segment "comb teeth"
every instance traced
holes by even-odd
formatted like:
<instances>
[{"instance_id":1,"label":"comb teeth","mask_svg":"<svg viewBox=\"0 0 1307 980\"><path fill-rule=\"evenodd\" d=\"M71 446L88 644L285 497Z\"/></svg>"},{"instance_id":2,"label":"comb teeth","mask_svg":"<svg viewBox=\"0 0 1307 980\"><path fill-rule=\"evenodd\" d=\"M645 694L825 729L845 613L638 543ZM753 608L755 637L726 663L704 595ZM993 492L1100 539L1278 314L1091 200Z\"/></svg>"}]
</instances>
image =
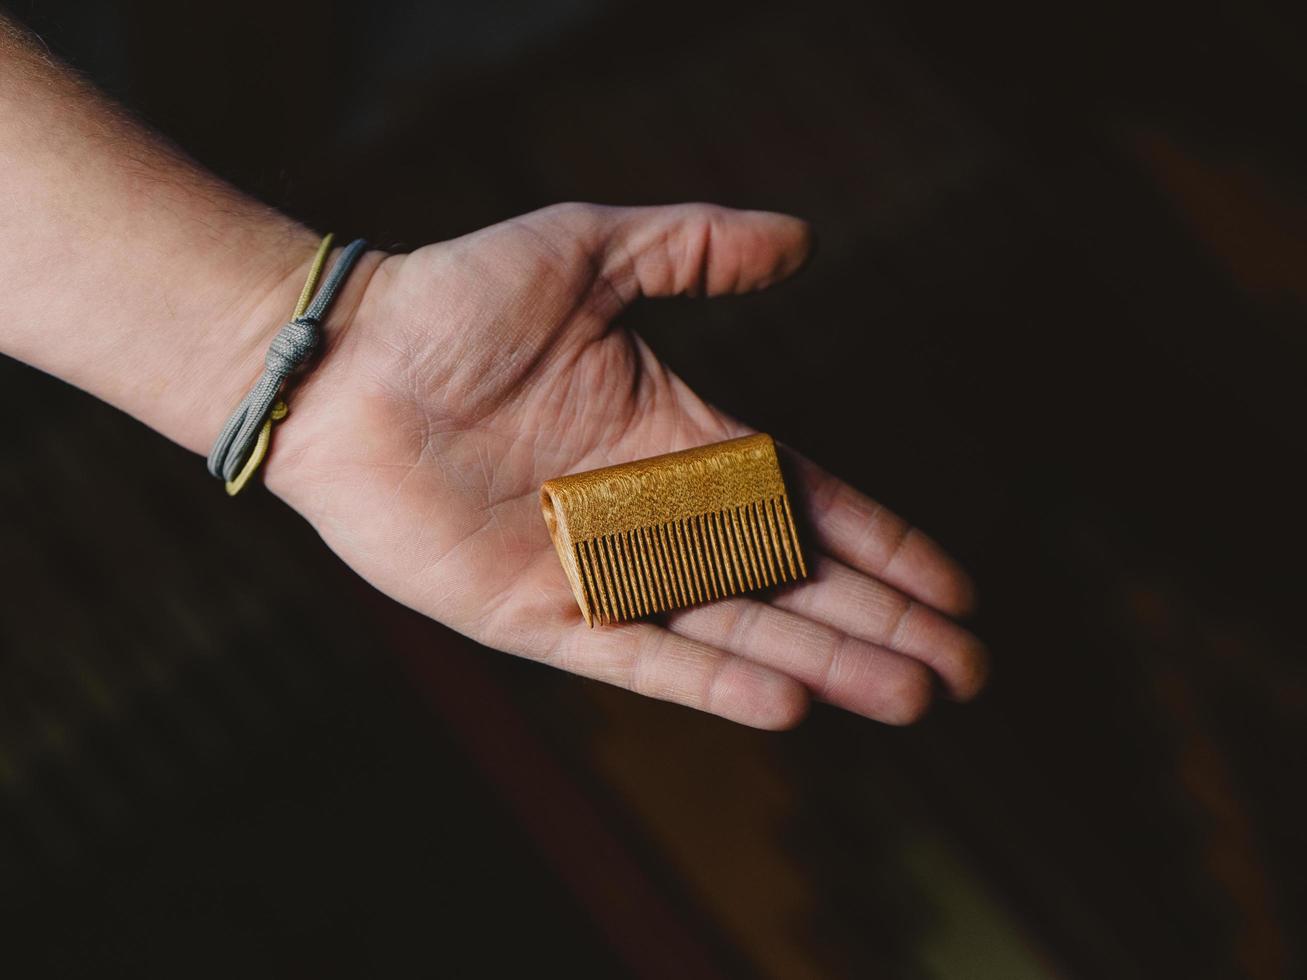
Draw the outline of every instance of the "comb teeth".
<instances>
[{"instance_id":1,"label":"comb teeth","mask_svg":"<svg viewBox=\"0 0 1307 980\"><path fill-rule=\"evenodd\" d=\"M574 543L583 597L594 619L603 624L627 620L804 578L808 574L799 545L787 496L782 493L737 506L594 537Z\"/></svg>"}]
</instances>

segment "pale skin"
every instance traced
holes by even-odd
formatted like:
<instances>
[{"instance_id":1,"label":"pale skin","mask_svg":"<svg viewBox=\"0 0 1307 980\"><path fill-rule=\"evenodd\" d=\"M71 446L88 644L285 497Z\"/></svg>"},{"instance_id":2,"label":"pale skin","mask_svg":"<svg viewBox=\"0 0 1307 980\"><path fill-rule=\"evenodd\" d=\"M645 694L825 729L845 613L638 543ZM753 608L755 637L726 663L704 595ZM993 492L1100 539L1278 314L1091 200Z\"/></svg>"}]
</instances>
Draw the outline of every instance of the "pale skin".
<instances>
[{"instance_id":1,"label":"pale skin","mask_svg":"<svg viewBox=\"0 0 1307 980\"><path fill-rule=\"evenodd\" d=\"M276 430L262 478L359 574L389 596L494 648L757 727L782 730L800 722L814 698L879 721L902 725L921 718L937 695L965 701L980 691L988 669L984 647L955 620L975 604L969 577L930 538L824 470L783 447L801 501L812 577L801 584L620 626L586 627L540 517L539 486L551 477L697 445L753 431L700 399L618 317L641 297L733 294L765 288L800 268L810 248L810 230L796 217L694 204L647 209L564 203L404 255L367 254L328 319L323 353L288 394L292 414ZM0 241L0 276L0 351L80 386L198 453L206 453L227 412L259 373L264 350L298 294L318 236L240 195L133 123L0 17Z\"/></svg>"}]
</instances>

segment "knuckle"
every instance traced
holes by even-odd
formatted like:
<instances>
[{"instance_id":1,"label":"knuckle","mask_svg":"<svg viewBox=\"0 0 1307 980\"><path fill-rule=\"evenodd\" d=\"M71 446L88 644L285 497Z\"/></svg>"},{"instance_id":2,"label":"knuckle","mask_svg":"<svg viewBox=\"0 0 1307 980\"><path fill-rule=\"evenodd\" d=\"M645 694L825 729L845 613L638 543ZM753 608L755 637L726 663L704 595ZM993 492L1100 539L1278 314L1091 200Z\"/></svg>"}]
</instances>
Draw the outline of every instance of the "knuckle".
<instances>
[{"instance_id":1,"label":"knuckle","mask_svg":"<svg viewBox=\"0 0 1307 980\"><path fill-rule=\"evenodd\" d=\"M542 213L552 218L565 221L590 216L595 206L584 202L574 201L566 201L553 204L542 209Z\"/></svg>"},{"instance_id":2,"label":"knuckle","mask_svg":"<svg viewBox=\"0 0 1307 980\"><path fill-rule=\"evenodd\" d=\"M726 657L721 657L709 668L704 678L701 693L692 706L715 714L720 713L722 706L730 702L732 693L728 682L726 668L729 661Z\"/></svg>"},{"instance_id":3,"label":"knuckle","mask_svg":"<svg viewBox=\"0 0 1307 980\"><path fill-rule=\"evenodd\" d=\"M884 539L884 552L879 564L881 573L888 572L902 554L915 532L914 528L902 519L882 510L877 513L877 519L872 525L880 525L875 528L875 535Z\"/></svg>"},{"instance_id":4,"label":"knuckle","mask_svg":"<svg viewBox=\"0 0 1307 980\"><path fill-rule=\"evenodd\" d=\"M814 687L816 695L823 699L830 699L834 691L840 686L844 672L844 660L847 655L848 646L853 640L847 636L835 637L829 642L824 658L824 666Z\"/></svg>"},{"instance_id":5,"label":"knuckle","mask_svg":"<svg viewBox=\"0 0 1307 980\"><path fill-rule=\"evenodd\" d=\"M725 638L725 642L729 643L739 637L745 616L745 601L740 599L729 599L715 604L697 607L690 607L679 614L685 617L691 617L697 615L706 617L712 613L712 626L719 635Z\"/></svg>"},{"instance_id":6,"label":"knuckle","mask_svg":"<svg viewBox=\"0 0 1307 980\"><path fill-rule=\"evenodd\" d=\"M661 695L660 686L656 677L657 661L656 639L647 634L636 639L631 655L628 677L627 687L634 692L646 696L657 697Z\"/></svg>"},{"instance_id":7,"label":"knuckle","mask_svg":"<svg viewBox=\"0 0 1307 980\"><path fill-rule=\"evenodd\" d=\"M910 637L913 615L917 607L916 602L896 593L886 619L883 641L890 649L902 650Z\"/></svg>"}]
</instances>

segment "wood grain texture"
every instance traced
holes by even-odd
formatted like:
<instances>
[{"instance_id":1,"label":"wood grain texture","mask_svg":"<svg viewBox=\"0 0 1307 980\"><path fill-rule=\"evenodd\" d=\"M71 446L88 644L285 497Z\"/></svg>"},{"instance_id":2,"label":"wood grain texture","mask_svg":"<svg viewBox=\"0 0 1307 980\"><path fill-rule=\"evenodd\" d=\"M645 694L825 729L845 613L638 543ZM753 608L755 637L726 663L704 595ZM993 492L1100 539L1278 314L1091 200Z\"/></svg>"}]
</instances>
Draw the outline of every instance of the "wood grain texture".
<instances>
[{"instance_id":1,"label":"wood grain texture","mask_svg":"<svg viewBox=\"0 0 1307 980\"><path fill-rule=\"evenodd\" d=\"M550 480L541 487L541 510L579 606L589 626L618 622L804 578L807 571L772 437L759 434Z\"/></svg>"}]
</instances>

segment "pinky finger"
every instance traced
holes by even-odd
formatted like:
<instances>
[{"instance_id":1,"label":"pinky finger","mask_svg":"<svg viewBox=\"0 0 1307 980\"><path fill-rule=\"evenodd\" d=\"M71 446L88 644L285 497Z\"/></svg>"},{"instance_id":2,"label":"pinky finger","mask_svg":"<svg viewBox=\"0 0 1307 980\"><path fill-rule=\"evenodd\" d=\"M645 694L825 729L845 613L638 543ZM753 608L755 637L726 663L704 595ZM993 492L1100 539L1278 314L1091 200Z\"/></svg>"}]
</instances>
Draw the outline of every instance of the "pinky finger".
<instances>
[{"instance_id":1,"label":"pinky finger","mask_svg":"<svg viewBox=\"0 0 1307 980\"><path fill-rule=\"evenodd\" d=\"M758 729L779 730L792 728L805 718L810 700L806 688L790 676L712 646L682 637L649 622L591 629L581 625L565 629L545 662L567 671L619 686L640 694L702 710Z\"/></svg>"}]
</instances>

